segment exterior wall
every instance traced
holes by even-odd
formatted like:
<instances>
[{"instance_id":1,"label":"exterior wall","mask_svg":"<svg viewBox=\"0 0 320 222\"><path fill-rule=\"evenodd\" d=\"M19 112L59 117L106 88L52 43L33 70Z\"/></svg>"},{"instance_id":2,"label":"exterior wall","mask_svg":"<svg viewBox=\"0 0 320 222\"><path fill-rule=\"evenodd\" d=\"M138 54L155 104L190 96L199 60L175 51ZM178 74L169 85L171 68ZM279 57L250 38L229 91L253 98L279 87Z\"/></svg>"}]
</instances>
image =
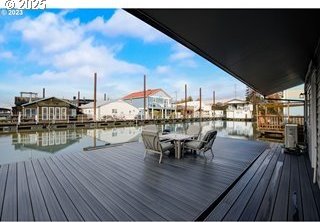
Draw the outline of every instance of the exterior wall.
<instances>
[{"instance_id":1,"label":"exterior wall","mask_svg":"<svg viewBox=\"0 0 320 222\"><path fill-rule=\"evenodd\" d=\"M70 116L75 117L76 115L76 108L74 108L68 103L58 99L54 98L46 100L45 100L23 106L22 113L23 118L32 119L36 121L63 121L68 120Z\"/></svg>"},{"instance_id":2,"label":"exterior wall","mask_svg":"<svg viewBox=\"0 0 320 222\"><path fill-rule=\"evenodd\" d=\"M233 105L229 105L226 111L226 118L233 119L251 119L252 117L253 105L251 104L231 104Z\"/></svg>"},{"instance_id":3,"label":"exterior wall","mask_svg":"<svg viewBox=\"0 0 320 222\"><path fill-rule=\"evenodd\" d=\"M135 107L134 106L122 101L118 101L114 102L108 103L107 104L97 107L97 120L104 120L109 116L113 117L113 118L130 120L135 119L139 112L139 109ZM94 117L93 116L93 108L82 108L83 113L85 114L90 118Z\"/></svg>"},{"instance_id":4,"label":"exterior wall","mask_svg":"<svg viewBox=\"0 0 320 222\"><path fill-rule=\"evenodd\" d=\"M214 110L214 117L220 118L224 117L224 111L222 110Z\"/></svg>"},{"instance_id":5,"label":"exterior wall","mask_svg":"<svg viewBox=\"0 0 320 222\"><path fill-rule=\"evenodd\" d=\"M115 102L113 102L99 107L98 112L98 119L102 120L106 116L112 116L121 119L125 119L130 120L134 119L136 115L138 115L139 110L135 107L125 102L119 101Z\"/></svg>"},{"instance_id":6,"label":"exterior wall","mask_svg":"<svg viewBox=\"0 0 320 222\"><path fill-rule=\"evenodd\" d=\"M319 74L320 76L319 67L320 57L318 52L316 57L318 61L309 65L309 69L305 81L305 128L307 132L306 139L307 146L312 168L314 168L313 174L313 178L315 182L317 181L320 188L320 85Z\"/></svg>"},{"instance_id":7,"label":"exterior wall","mask_svg":"<svg viewBox=\"0 0 320 222\"><path fill-rule=\"evenodd\" d=\"M318 68L318 70L316 83L317 87L317 107L317 124L316 122L317 128L317 163L317 175L316 175L319 186L320 188L320 72Z\"/></svg>"}]
</instances>

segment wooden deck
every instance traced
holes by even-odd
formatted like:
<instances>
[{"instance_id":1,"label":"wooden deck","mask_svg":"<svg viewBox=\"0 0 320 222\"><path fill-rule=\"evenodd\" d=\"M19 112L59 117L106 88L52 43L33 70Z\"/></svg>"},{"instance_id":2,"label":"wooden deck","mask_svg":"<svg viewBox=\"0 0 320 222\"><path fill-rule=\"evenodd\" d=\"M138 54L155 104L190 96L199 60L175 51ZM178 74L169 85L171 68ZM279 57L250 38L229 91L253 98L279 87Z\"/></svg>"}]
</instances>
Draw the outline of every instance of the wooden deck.
<instances>
[{"instance_id":1,"label":"wooden deck","mask_svg":"<svg viewBox=\"0 0 320 222\"><path fill-rule=\"evenodd\" d=\"M259 156L268 145L262 143L218 138L214 145L215 159L206 162L203 158L190 155L178 161L172 157L164 157L162 165L157 163L158 155L149 155L143 161L143 145L138 143L130 144L93 151L61 154L48 158L3 165L0 169L0 214L1 220L194 220L208 214L207 210L215 203L219 202L245 171Z\"/></svg>"},{"instance_id":2,"label":"wooden deck","mask_svg":"<svg viewBox=\"0 0 320 222\"><path fill-rule=\"evenodd\" d=\"M311 170L307 157L283 154L279 146L275 144L271 146L264 143L231 139L217 138L214 147L215 158L210 162L201 157L190 154L178 161L171 156L166 156L163 160L163 164L158 164L158 155L149 155L143 161L143 145L139 143L134 143L92 151L62 154L47 158L4 165L0 166L0 220L184 220L319 220L320 204L320 192L317 186L311 183Z\"/></svg>"},{"instance_id":3,"label":"wooden deck","mask_svg":"<svg viewBox=\"0 0 320 222\"><path fill-rule=\"evenodd\" d=\"M292 221L297 220L320 221L320 192L318 186L312 183L312 173L309 160L307 154L298 156L290 154L283 153L279 145L273 144L272 149L266 150L248 170L238 182L215 208L205 220L243 220L248 221L252 220L265 221L274 220L279 221L283 221L287 220Z\"/></svg>"}]
</instances>

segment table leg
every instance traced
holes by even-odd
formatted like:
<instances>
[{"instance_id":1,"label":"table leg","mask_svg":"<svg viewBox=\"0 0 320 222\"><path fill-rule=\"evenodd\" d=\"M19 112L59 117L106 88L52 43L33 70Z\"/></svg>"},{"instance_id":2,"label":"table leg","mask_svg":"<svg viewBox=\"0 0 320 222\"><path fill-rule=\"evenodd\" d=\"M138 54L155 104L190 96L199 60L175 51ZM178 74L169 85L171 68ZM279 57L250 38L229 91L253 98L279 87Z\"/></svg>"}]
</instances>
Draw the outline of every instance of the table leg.
<instances>
[{"instance_id":1,"label":"table leg","mask_svg":"<svg viewBox=\"0 0 320 222\"><path fill-rule=\"evenodd\" d=\"M177 159L180 159L181 157L181 141L177 141L178 145L177 143Z\"/></svg>"}]
</instances>

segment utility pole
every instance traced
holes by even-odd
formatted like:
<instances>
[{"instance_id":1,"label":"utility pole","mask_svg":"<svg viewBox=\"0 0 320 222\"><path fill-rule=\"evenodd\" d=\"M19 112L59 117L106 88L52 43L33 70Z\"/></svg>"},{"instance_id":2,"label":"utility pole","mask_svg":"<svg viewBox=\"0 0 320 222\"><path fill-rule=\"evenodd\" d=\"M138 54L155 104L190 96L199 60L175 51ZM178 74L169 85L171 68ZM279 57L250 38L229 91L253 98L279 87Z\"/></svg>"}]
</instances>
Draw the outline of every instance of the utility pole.
<instances>
[{"instance_id":1,"label":"utility pole","mask_svg":"<svg viewBox=\"0 0 320 222\"><path fill-rule=\"evenodd\" d=\"M96 100L97 92L97 73L94 73L94 118L93 118L95 122L96 120L96 106L97 104L96 105L97 100L96 102L97 98Z\"/></svg>"},{"instance_id":2,"label":"utility pole","mask_svg":"<svg viewBox=\"0 0 320 222\"><path fill-rule=\"evenodd\" d=\"M80 91L78 91L78 95L77 102L79 108L80 105Z\"/></svg>"},{"instance_id":3,"label":"utility pole","mask_svg":"<svg viewBox=\"0 0 320 222\"><path fill-rule=\"evenodd\" d=\"M188 117L187 116L187 84L185 84L185 101L184 114L184 118Z\"/></svg>"},{"instance_id":4,"label":"utility pole","mask_svg":"<svg viewBox=\"0 0 320 222\"><path fill-rule=\"evenodd\" d=\"M174 91L175 95L175 118L177 118L177 91Z\"/></svg>"},{"instance_id":5,"label":"utility pole","mask_svg":"<svg viewBox=\"0 0 320 222\"><path fill-rule=\"evenodd\" d=\"M146 75L144 75L144 113L143 111L144 115L144 119L146 119Z\"/></svg>"},{"instance_id":6,"label":"utility pole","mask_svg":"<svg viewBox=\"0 0 320 222\"><path fill-rule=\"evenodd\" d=\"M213 117L215 117L215 91L213 91L213 107L212 105L213 111Z\"/></svg>"},{"instance_id":7,"label":"utility pole","mask_svg":"<svg viewBox=\"0 0 320 222\"><path fill-rule=\"evenodd\" d=\"M201 86L199 89L199 117L201 120L202 114L202 109L201 111L202 105L202 97Z\"/></svg>"}]
</instances>

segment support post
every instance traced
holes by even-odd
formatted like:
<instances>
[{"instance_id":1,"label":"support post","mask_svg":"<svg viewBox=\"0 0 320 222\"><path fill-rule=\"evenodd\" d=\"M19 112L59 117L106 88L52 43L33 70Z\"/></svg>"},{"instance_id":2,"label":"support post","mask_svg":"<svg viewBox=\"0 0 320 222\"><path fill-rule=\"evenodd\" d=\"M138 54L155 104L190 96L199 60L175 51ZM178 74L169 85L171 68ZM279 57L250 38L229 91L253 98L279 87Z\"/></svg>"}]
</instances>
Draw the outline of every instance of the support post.
<instances>
[{"instance_id":1,"label":"support post","mask_svg":"<svg viewBox=\"0 0 320 222\"><path fill-rule=\"evenodd\" d=\"M187 84L185 84L185 100L184 115L185 120L187 116Z\"/></svg>"},{"instance_id":2,"label":"support post","mask_svg":"<svg viewBox=\"0 0 320 222\"><path fill-rule=\"evenodd\" d=\"M201 88L199 88L199 117L201 121L202 113L202 95Z\"/></svg>"},{"instance_id":3,"label":"support post","mask_svg":"<svg viewBox=\"0 0 320 222\"><path fill-rule=\"evenodd\" d=\"M77 104L79 108L80 105L80 91L78 91L78 95Z\"/></svg>"},{"instance_id":4,"label":"support post","mask_svg":"<svg viewBox=\"0 0 320 222\"><path fill-rule=\"evenodd\" d=\"M96 120L96 104L97 106L96 101L97 99L96 98L97 84L97 73L94 73L94 118L93 118L95 122Z\"/></svg>"},{"instance_id":5,"label":"support post","mask_svg":"<svg viewBox=\"0 0 320 222\"><path fill-rule=\"evenodd\" d=\"M215 91L213 91L213 108L212 106L213 110L213 116L215 119Z\"/></svg>"},{"instance_id":6,"label":"support post","mask_svg":"<svg viewBox=\"0 0 320 222\"><path fill-rule=\"evenodd\" d=\"M146 119L146 75L144 75L144 119Z\"/></svg>"}]
</instances>

